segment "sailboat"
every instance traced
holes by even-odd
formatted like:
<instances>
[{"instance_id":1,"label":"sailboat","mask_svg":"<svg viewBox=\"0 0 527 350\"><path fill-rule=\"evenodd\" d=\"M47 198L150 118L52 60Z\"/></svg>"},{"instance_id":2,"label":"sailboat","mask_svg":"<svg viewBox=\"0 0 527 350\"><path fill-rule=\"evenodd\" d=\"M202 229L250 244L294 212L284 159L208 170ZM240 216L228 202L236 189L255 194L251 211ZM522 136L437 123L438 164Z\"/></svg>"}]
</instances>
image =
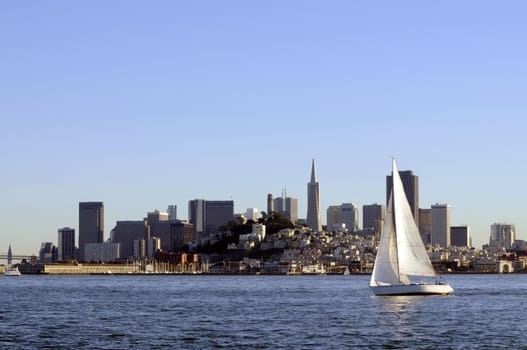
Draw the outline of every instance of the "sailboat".
<instances>
[{"instance_id":1,"label":"sailboat","mask_svg":"<svg viewBox=\"0 0 527 350\"><path fill-rule=\"evenodd\" d=\"M5 271L5 276L20 276L21 274L17 267L13 267L12 264L12 254L11 245L9 245L8 254L8 263L7 267Z\"/></svg>"},{"instance_id":2,"label":"sailboat","mask_svg":"<svg viewBox=\"0 0 527 350\"><path fill-rule=\"evenodd\" d=\"M410 206L406 197L395 160L392 160L392 189L389 197L386 218L369 286L376 295L418 295L437 294L442 295L452 293L453 289L449 284L441 281L432 265L411 212Z\"/></svg>"}]
</instances>

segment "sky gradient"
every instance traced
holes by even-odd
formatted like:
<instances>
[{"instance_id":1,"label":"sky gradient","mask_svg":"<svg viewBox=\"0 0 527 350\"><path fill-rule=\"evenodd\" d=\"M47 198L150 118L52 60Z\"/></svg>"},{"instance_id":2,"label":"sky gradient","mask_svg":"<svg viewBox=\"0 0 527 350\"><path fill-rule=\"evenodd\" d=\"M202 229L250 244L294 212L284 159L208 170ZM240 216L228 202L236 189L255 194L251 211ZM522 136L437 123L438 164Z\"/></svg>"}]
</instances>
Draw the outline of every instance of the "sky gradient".
<instances>
[{"instance_id":1,"label":"sky gradient","mask_svg":"<svg viewBox=\"0 0 527 350\"><path fill-rule=\"evenodd\" d=\"M322 222L328 206L350 201L361 206L385 201L385 177L391 172L391 157L396 157L400 170L413 170L420 180L420 206L425 209L438 202L451 204L451 225L469 224L476 248L488 242L491 223L505 221L516 225L518 239L527 239L525 207L527 73L527 29L525 1L462 1L423 2L351 1L157 1L153 3L133 1L29 2L3 3L0 12L0 116L2 123L0 189L0 253L11 243L15 254L38 253L41 241L57 242L57 229L68 225L78 230L78 201L103 201L105 205L105 239L117 220L142 219L150 211L177 204L179 218L186 219L189 199L234 199L236 213L252 206L265 211L267 192L278 196L286 186L288 195L299 199L299 218L305 216L312 157L316 159L321 195Z\"/></svg>"}]
</instances>

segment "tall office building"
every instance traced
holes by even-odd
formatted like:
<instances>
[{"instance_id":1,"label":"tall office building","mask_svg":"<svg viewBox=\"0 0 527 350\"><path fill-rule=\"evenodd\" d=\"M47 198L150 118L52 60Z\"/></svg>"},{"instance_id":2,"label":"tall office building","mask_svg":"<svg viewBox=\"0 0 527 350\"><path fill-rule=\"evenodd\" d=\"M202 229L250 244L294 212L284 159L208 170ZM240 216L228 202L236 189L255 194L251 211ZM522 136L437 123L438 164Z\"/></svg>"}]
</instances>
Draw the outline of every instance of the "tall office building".
<instances>
[{"instance_id":1,"label":"tall office building","mask_svg":"<svg viewBox=\"0 0 527 350\"><path fill-rule=\"evenodd\" d=\"M343 224L348 232L352 232L358 228L358 207L351 203L342 203L344 204L331 206L327 210L327 231L330 232L338 230Z\"/></svg>"},{"instance_id":2,"label":"tall office building","mask_svg":"<svg viewBox=\"0 0 527 350\"><path fill-rule=\"evenodd\" d=\"M281 197L274 198L273 204L274 212L280 213L284 215L291 220L294 225L298 219L298 202L297 198L287 197L285 190L284 190Z\"/></svg>"},{"instance_id":3,"label":"tall office building","mask_svg":"<svg viewBox=\"0 0 527 350\"><path fill-rule=\"evenodd\" d=\"M514 243L515 239L515 224L506 223L500 222L502 223L495 223L491 225L491 234L489 244L492 247L500 249L504 248L507 249L511 249Z\"/></svg>"},{"instance_id":4,"label":"tall office building","mask_svg":"<svg viewBox=\"0 0 527 350\"><path fill-rule=\"evenodd\" d=\"M136 220L132 221L129 220L125 221L117 221L115 226L110 233L110 243L120 243L119 253L121 258L131 258L134 254L133 245L133 241L136 240L147 239L148 233L147 220Z\"/></svg>"},{"instance_id":5,"label":"tall office building","mask_svg":"<svg viewBox=\"0 0 527 350\"><path fill-rule=\"evenodd\" d=\"M431 244L434 246L438 245L444 248L448 248L451 244L450 219L450 205L446 204L436 204L431 206Z\"/></svg>"},{"instance_id":6,"label":"tall office building","mask_svg":"<svg viewBox=\"0 0 527 350\"><path fill-rule=\"evenodd\" d=\"M104 207L103 202L79 202L79 261L85 261L85 245L89 243L103 243L104 239Z\"/></svg>"},{"instance_id":7,"label":"tall office building","mask_svg":"<svg viewBox=\"0 0 527 350\"><path fill-rule=\"evenodd\" d=\"M466 224L462 226L453 226L450 228L451 238L451 246L462 247L470 247L471 245L471 241L470 237L469 228Z\"/></svg>"},{"instance_id":8,"label":"tall office building","mask_svg":"<svg viewBox=\"0 0 527 350\"><path fill-rule=\"evenodd\" d=\"M312 230L318 232L322 230L322 226L320 216L320 191L319 184L316 178L315 161L314 158L312 162L311 179L307 186L307 200L308 198L307 218L306 216L307 226Z\"/></svg>"},{"instance_id":9,"label":"tall office building","mask_svg":"<svg viewBox=\"0 0 527 350\"><path fill-rule=\"evenodd\" d=\"M363 205L363 229L365 230L369 229L373 229L376 234L381 234L382 230L385 219L386 211L384 206L379 204L372 204L370 205Z\"/></svg>"},{"instance_id":10,"label":"tall office building","mask_svg":"<svg viewBox=\"0 0 527 350\"><path fill-rule=\"evenodd\" d=\"M431 209L421 209L420 207L419 212L419 231L421 235L424 244L427 245L431 244Z\"/></svg>"},{"instance_id":11,"label":"tall office building","mask_svg":"<svg viewBox=\"0 0 527 350\"><path fill-rule=\"evenodd\" d=\"M418 176L414 175L413 171L409 170L407 171L399 171L400 177L403 184L404 191L411 208L412 214L417 225L419 226L419 195ZM392 175L386 176L386 203L388 203L390 194L392 189Z\"/></svg>"},{"instance_id":12,"label":"tall office building","mask_svg":"<svg viewBox=\"0 0 527 350\"><path fill-rule=\"evenodd\" d=\"M272 194L268 194L267 197L267 214L269 215L276 210L274 208L274 203L273 196Z\"/></svg>"},{"instance_id":13,"label":"tall office building","mask_svg":"<svg viewBox=\"0 0 527 350\"><path fill-rule=\"evenodd\" d=\"M234 218L234 203L232 200L228 201L212 201L197 199L189 201L189 222L194 225L195 239L199 239L201 235L217 233L219 231L220 227L225 225Z\"/></svg>"},{"instance_id":14,"label":"tall office building","mask_svg":"<svg viewBox=\"0 0 527 350\"><path fill-rule=\"evenodd\" d=\"M230 221L234 219L234 202L231 200L227 201L205 201L205 229L207 233L215 233L219 232L220 227L226 225Z\"/></svg>"},{"instance_id":15,"label":"tall office building","mask_svg":"<svg viewBox=\"0 0 527 350\"><path fill-rule=\"evenodd\" d=\"M245 215L247 219L247 220L251 220L255 222L258 220L260 214L257 208L247 208Z\"/></svg>"},{"instance_id":16,"label":"tall office building","mask_svg":"<svg viewBox=\"0 0 527 350\"><path fill-rule=\"evenodd\" d=\"M199 236L205 232L205 199L196 199L194 200L190 200L188 206L188 216L189 222L193 224L194 229L195 239L199 239Z\"/></svg>"},{"instance_id":17,"label":"tall office building","mask_svg":"<svg viewBox=\"0 0 527 350\"><path fill-rule=\"evenodd\" d=\"M58 230L58 260L62 261L73 260L75 259L75 231L73 228L65 227Z\"/></svg>"},{"instance_id":18,"label":"tall office building","mask_svg":"<svg viewBox=\"0 0 527 350\"><path fill-rule=\"evenodd\" d=\"M167 211L169 219L169 221L173 221L177 220L177 205L169 205Z\"/></svg>"}]
</instances>

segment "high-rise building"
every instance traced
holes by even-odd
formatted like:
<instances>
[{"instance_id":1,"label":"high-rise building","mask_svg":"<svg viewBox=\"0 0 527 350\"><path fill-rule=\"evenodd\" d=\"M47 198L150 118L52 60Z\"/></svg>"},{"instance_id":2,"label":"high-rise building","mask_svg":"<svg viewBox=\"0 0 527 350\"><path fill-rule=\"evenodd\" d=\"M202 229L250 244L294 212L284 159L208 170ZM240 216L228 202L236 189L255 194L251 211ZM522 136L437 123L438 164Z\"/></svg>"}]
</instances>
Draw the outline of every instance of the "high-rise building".
<instances>
[{"instance_id":1,"label":"high-rise building","mask_svg":"<svg viewBox=\"0 0 527 350\"><path fill-rule=\"evenodd\" d=\"M470 247L471 245L471 241L470 237L469 228L466 224L461 226L453 226L450 228L451 240L451 246L462 247Z\"/></svg>"},{"instance_id":2,"label":"high-rise building","mask_svg":"<svg viewBox=\"0 0 527 350\"><path fill-rule=\"evenodd\" d=\"M421 235L424 244L427 245L431 244L431 209L424 209L420 208L419 211L419 231Z\"/></svg>"},{"instance_id":3,"label":"high-rise building","mask_svg":"<svg viewBox=\"0 0 527 350\"><path fill-rule=\"evenodd\" d=\"M210 234L219 232L221 226L227 225L229 221L233 220L234 216L234 202L231 200L227 201L205 201L205 231Z\"/></svg>"},{"instance_id":4,"label":"high-rise building","mask_svg":"<svg viewBox=\"0 0 527 350\"><path fill-rule=\"evenodd\" d=\"M169 221L173 221L177 220L177 205L169 205L167 211L169 219Z\"/></svg>"},{"instance_id":5,"label":"high-rise building","mask_svg":"<svg viewBox=\"0 0 527 350\"><path fill-rule=\"evenodd\" d=\"M344 225L348 232L352 232L359 228L358 221L358 208L355 204L351 203L342 203L344 204L331 206L327 210L327 231L331 232L338 229Z\"/></svg>"},{"instance_id":6,"label":"high-rise building","mask_svg":"<svg viewBox=\"0 0 527 350\"><path fill-rule=\"evenodd\" d=\"M340 206L338 205L331 205L333 206L329 206L326 212L326 218L327 230L328 232L332 232L336 229L340 222Z\"/></svg>"},{"instance_id":7,"label":"high-rise building","mask_svg":"<svg viewBox=\"0 0 527 350\"><path fill-rule=\"evenodd\" d=\"M411 208L412 214L417 225L419 226L419 182L418 176L414 175L413 171L408 170L406 171L399 171L400 177L403 184L404 191ZM392 175L388 175L386 178L386 203L388 203L390 194L392 189Z\"/></svg>"},{"instance_id":8,"label":"high-rise building","mask_svg":"<svg viewBox=\"0 0 527 350\"><path fill-rule=\"evenodd\" d=\"M511 249L516 239L515 234L515 224L506 223L500 222L502 223L495 223L491 225L491 233L489 242L489 246L500 249L504 248L507 249Z\"/></svg>"},{"instance_id":9,"label":"high-rise building","mask_svg":"<svg viewBox=\"0 0 527 350\"><path fill-rule=\"evenodd\" d=\"M274 208L274 203L273 196L272 194L268 194L267 197L267 214L269 215L276 210Z\"/></svg>"},{"instance_id":10,"label":"high-rise building","mask_svg":"<svg viewBox=\"0 0 527 350\"><path fill-rule=\"evenodd\" d=\"M58 260L62 261L73 260L75 259L75 231L73 228L65 227L58 230L58 252L57 256Z\"/></svg>"},{"instance_id":11,"label":"high-rise building","mask_svg":"<svg viewBox=\"0 0 527 350\"><path fill-rule=\"evenodd\" d=\"M298 198L287 197L285 190L284 190L281 197L274 198L273 204L274 212L280 213L290 219L293 224L297 223L298 217Z\"/></svg>"},{"instance_id":12,"label":"high-rise building","mask_svg":"<svg viewBox=\"0 0 527 350\"><path fill-rule=\"evenodd\" d=\"M189 201L189 222L194 225L195 239L199 239L201 235L206 234L216 233L219 231L220 227L225 225L234 218L234 203L232 200L228 201L211 201L199 199Z\"/></svg>"},{"instance_id":13,"label":"high-rise building","mask_svg":"<svg viewBox=\"0 0 527 350\"><path fill-rule=\"evenodd\" d=\"M79 261L85 261L85 245L89 243L103 243L104 239L104 207L103 202L79 202Z\"/></svg>"},{"instance_id":14,"label":"high-rise building","mask_svg":"<svg viewBox=\"0 0 527 350\"><path fill-rule=\"evenodd\" d=\"M247 220L251 220L255 222L257 221L259 216L259 212L257 208L247 208L245 216L247 217Z\"/></svg>"},{"instance_id":15,"label":"high-rise building","mask_svg":"<svg viewBox=\"0 0 527 350\"><path fill-rule=\"evenodd\" d=\"M41 263L54 263L56 262L58 257L57 254L57 250L55 246L52 242L42 242L40 251L39 252L39 259Z\"/></svg>"},{"instance_id":16,"label":"high-rise building","mask_svg":"<svg viewBox=\"0 0 527 350\"><path fill-rule=\"evenodd\" d=\"M369 205L363 205L363 230L373 229L375 234L378 235L382 232L383 227L386 213L385 206L376 203Z\"/></svg>"},{"instance_id":17,"label":"high-rise building","mask_svg":"<svg viewBox=\"0 0 527 350\"><path fill-rule=\"evenodd\" d=\"M133 243L134 240L146 239L148 236L147 224L147 220L137 220L131 221L117 221L116 226L112 230L110 234L110 243L120 243L120 258L129 258L134 256Z\"/></svg>"},{"instance_id":18,"label":"high-rise building","mask_svg":"<svg viewBox=\"0 0 527 350\"><path fill-rule=\"evenodd\" d=\"M286 197L286 210L285 212L288 217L294 225L298 220L298 198Z\"/></svg>"},{"instance_id":19,"label":"high-rise building","mask_svg":"<svg viewBox=\"0 0 527 350\"><path fill-rule=\"evenodd\" d=\"M450 205L446 204L436 204L431 206L431 244L434 246L438 245L442 247L447 248L451 245L450 224Z\"/></svg>"},{"instance_id":20,"label":"high-rise building","mask_svg":"<svg viewBox=\"0 0 527 350\"><path fill-rule=\"evenodd\" d=\"M313 158L312 164L311 177L310 181L307 185L307 197L308 201L307 206L307 218L306 216L307 225L312 231L318 232L322 230L322 226L320 216L320 192L319 183L317 182L315 165L315 161Z\"/></svg>"},{"instance_id":21,"label":"high-rise building","mask_svg":"<svg viewBox=\"0 0 527 350\"><path fill-rule=\"evenodd\" d=\"M165 221L169 221L169 213L165 212L162 212L156 209L152 212L148 212L147 215L147 220L150 222L156 222Z\"/></svg>"}]
</instances>

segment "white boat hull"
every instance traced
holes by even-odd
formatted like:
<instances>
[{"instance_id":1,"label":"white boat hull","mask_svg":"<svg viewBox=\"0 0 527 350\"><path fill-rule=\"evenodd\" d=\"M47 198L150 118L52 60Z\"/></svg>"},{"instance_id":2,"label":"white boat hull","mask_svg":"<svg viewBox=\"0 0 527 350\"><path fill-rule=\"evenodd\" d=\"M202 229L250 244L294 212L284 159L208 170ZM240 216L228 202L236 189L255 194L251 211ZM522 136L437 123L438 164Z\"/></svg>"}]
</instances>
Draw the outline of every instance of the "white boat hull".
<instances>
[{"instance_id":1,"label":"white boat hull","mask_svg":"<svg viewBox=\"0 0 527 350\"><path fill-rule=\"evenodd\" d=\"M5 276L20 276L21 274L17 267L13 268L10 268L6 269L5 274Z\"/></svg>"},{"instance_id":2,"label":"white boat hull","mask_svg":"<svg viewBox=\"0 0 527 350\"><path fill-rule=\"evenodd\" d=\"M402 284L398 285L390 285L374 286L370 286L375 295L446 295L452 293L453 289L450 285L446 284Z\"/></svg>"}]
</instances>

